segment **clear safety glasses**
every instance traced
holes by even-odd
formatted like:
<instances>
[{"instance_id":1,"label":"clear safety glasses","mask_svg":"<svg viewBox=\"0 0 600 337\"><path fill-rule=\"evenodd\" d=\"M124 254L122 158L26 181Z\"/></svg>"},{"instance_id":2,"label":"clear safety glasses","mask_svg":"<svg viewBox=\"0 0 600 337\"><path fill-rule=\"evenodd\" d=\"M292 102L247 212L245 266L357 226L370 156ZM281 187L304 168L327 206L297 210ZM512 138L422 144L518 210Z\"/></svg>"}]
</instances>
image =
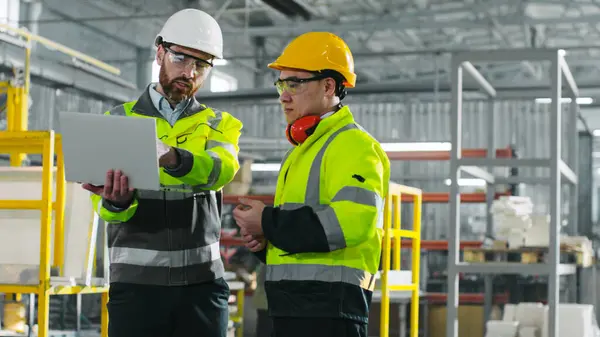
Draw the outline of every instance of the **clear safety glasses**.
<instances>
[{"instance_id":1,"label":"clear safety glasses","mask_svg":"<svg viewBox=\"0 0 600 337\"><path fill-rule=\"evenodd\" d=\"M174 51L167 46L163 46L167 52L168 59L175 67L183 69L188 69L189 67L193 67L195 73L199 75L207 73L213 66L212 62L205 60L183 53Z\"/></svg>"},{"instance_id":2,"label":"clear safety glasses","mask_svg":"<svg viewBox=\"0 0 600 337\"><path fill-rule=\"evenodd\" d=\"M285 92L289 93L290 95L294 95L302 93L305 89L308 82L316 81L324 79L330 76L319 75L309 78L304 78L290 77L283 79L279 79L273 83L276 87L279 95Z\"/></svg>"}]
</instances>

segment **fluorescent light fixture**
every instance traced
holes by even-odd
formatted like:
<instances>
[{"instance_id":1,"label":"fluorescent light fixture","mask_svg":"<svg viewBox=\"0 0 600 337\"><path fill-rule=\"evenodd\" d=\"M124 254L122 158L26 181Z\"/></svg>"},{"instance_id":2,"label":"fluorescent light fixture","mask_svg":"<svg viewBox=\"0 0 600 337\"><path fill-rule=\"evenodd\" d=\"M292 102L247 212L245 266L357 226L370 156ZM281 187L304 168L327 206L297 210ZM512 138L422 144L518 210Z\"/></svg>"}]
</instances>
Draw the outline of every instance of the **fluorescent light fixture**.
<instances>
[{"instance_id":1,"label":"fluorescent light fixture","mask_svg":"<svg viewBox=\"0 0 600 337\"><path fill-rule=\"evenodd\" d=\"M224 66L228 64L228 61L225 59L214 59L213 61L213 65L216 66Z\"/></svg>"},{"instance_id":2,"label":"fluorescent light fixture","mask_svg":"<svg viewBox=\"0 0 600 337\"><path fill-rule=\"evenodd\" d=\"M257 172L277 172L280 170L281 164L279 163L252 163L251 168L252 171Z\"/></svg>"},{"instance_id":3,"label":"fluorescent light fixture","mask_svg":"<svg viewBox=\"0 0 600 337\"><path fill-rule=\"evenodd\" d=\"M382 143L381 145L384 151L395 152L403 152L426 151L447 151L451 150L451 142L407 142L405 143Z\"/></svg>"},{"instance_id":4,"label":"fluorescent light fixture","mask_svg":"<svg viewBox=\"0 0 600 337\"><path fill-rule=\"evenodd\" d=\"M596 129L592 131L592 135L594 136L598 136L596 137L600 136L600 129Z\"/></svg>"},{"instance_id":5,"label":"fluorescent light fixture","mask_svg":"<svg viewBox=\"0 0 600 337\"><path fill-rule=\"evenodd\" d=\"M578 97L576 100L577 104L582 105L588 105L593 103L593 98L589 97ZM552 100L551 98L537 98L536 97L535 102L541 104L549 104L553 101ZM561 103L569 103L571 102L571 98L567 97L562 97L561 99Z\"/></svg>"},{"instance_id":6,"label":"fluorescent light fixture","mask_svg":"<svg viewBox=\"0 0 600 337\"><path fill-rule=\"evenodd\" d=\"M486 181L482 179L472 178L460 178L458 184L459 182L459 186L476 187L483 187L487 185ZM446 179L445 182L446 185L449 186L451 185L451 179Z\"/></svg>"}]
</instances>

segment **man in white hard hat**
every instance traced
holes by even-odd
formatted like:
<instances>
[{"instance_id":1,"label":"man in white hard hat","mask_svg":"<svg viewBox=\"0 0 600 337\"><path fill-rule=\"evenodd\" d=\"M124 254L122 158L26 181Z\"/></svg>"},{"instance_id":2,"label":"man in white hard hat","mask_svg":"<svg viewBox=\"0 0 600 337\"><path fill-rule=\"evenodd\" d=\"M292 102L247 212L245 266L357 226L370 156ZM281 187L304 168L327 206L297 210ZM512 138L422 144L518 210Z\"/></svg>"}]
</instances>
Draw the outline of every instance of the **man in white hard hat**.
<instances>
[{"instance_id":1,"label":"man in white hard hat","mask_svg":"<svg viewBox=\"0 0 600 337\"><path fill-rule=\"evenodd\" d=\"M220 27L214 18L202 11L194 9L185 9L174 14L167 20L155 41L157 47L156 60L160 67L159 82L150 84L138 99L112 108L107 114L156 119L158 137L157 150L160 154L160 178L163 189L159 191L135 190L129 187L127 177L117 169L107 172L105 186L85 184L84 188L92 192L92 200L99 216L108 223L107 232L110 255L109 337L195 336L212 337L225 337L227 332L229 287L223 278L224 268L220 254L220 213L216 192L232 180L239 168L238 157L238 143L242 126L241 122L228 113L212 109L199 103L193 96L209 74L215 58L222 58L223 42Z\"/></svg>"}]
</instances>

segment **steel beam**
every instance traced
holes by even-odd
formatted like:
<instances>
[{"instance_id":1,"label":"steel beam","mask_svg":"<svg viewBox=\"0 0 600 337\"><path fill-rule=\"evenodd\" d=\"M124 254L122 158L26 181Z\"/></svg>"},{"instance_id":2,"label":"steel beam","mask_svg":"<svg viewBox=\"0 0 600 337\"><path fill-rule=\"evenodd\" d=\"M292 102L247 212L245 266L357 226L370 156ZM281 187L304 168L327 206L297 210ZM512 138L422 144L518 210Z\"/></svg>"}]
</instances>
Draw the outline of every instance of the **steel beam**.
<instances>
[{"instance_id":1,"label":"steel beam","mask_svg":"<svg viewBox=\"0 0 600 337\"><path fill-rule=\"evenodd\" d=\"M120 35L116 35L116 33L111 33L101 28L92 25L79 19L72 16L60 10L58 10L47 5L45 5L43 10L46 10L53 15L55 15L63 19L63 23L70 22L81 27L101 36L107 39L120 44L127 47L134 48L138 47L138 44L134 43L138 39L126 39L121 37L122 31Z\"/></svg>"},{"instance_id":2,"label":"steel beam","mask_svg":"<svg viewBox=\"0 0 600 337\"><path fill-rule=\"evenodd\" d=\"M138 96L137 90L131 89L134 85L121 80L124 85L120 85L117 81L105 78L95 75L88 71L79 69L72 65L61 64L40 59L32 56L31 69L31 78L33 83L40 83L52 87L66 89L70 88L81 92L99 99L116 103L120 103L131 100ZM0 43L0 67L9 70L16 66L22 66L24 56L24 52L21 48L4 43Z\"/></svg>"},{"instance_id":3,"label":"steel beam","mask_svg":"<svg viewBox=\"0 0 600 337\"><path fill-rule=\"evenodd\" d=\"M492 98L490 98L487 103L489 112L488 116L487 135L487 149L486 158L492 160L496 155L496 111L497 107ZM493 275L484 275L484 319L488 321L491 317L493 298ZM491 212L486 212L486 238L490 238L494 236L493 223L493 216ZM486 205L487 209L491 209L495 196L495 189L488 185L486 188ZM488 164L487 168L488 172L494 172L494 167ZM488 333L486 327L484 324L484 333ZM495 183L499 183L497 177L495 177Z\"/></svg>"},{"instance_id":4,"label":"steel beam","mask_svg":"<svg viewBox=\"0 0 600 337\"><path fill-rule=\"evenodd\" d=\"M461 29L489 29L490 23L488 18L469 20L425 20L420 16L410 13L387 18L375 17L364 20L358 20L347 22L330 23L323 20L316 20L283 26L251 27L247 28L235 28L223 27L223 33L230 35L248 34L250 36L281 36L296 35L311 31L330 31L336 33L352 31L365 31L404 30L418 28L427 30L446 29L452 28ZM600 15L596 14L574 17L534 18L512 14L493 17L501 27L513 26L520 27L524 25L532 26L541 25L548 25L596 23L600 20Z\"/></svg>"},{"instance_id":5,"label":"steel beam","mask_svg":"<svg viewBox=\"0 0 600 337\"><path fill-rule=\"evenodd\" d=\"M562 52L558 52L558 60L562 75L566 83L570 98L574 99L579 96L579 90L574 78L566 61Z\"/></svg>"},{"instance_id":6,"label":"steel beam","mask_svg":"<svg viewBox=\"0 0 600 337\"><path fill-rule=\"evenodd\" d=\"M460 200L459 181L461 176L459 159L463 156L461 155L462 143L462 119L463 69L460 65L465 61L457 60L453 58L451 62L451 113L450 119L451 137L451 142L450 177L451 181L450 190L450 227L448 231L449 236L448 240L447 277L448 294L447 298L446 337L458 337L458 310L459 300L458 296L459 290L458 268L459 262L460 232Z\"/></svg>"},{"instance_id":7,"label":"steel beam","mask_svg":"<svg viewBox=\"0 0 600 337\"><path fill-rule=\"evenodd\" d=\"M558 316L559 286L558 267L560 255L560 245L561 209L562 204L561 195L561 178L560 165L562 153L562 125L561 121L562 113L561 104L562 78L560 60L558 53L551 60L550 74L552 85L551 93L550 97L552 98L550 113L550 154L551 158L550 169L550 203L549 211L550 215L549 238L549 263L548 292L548 337L558 337Z\"/></svg>"},{"instance_id":8,"label":"steel beam","mask_svg":"<svg viewBox=\"0 0 600 337\"><path fill-rule=\"evenodd\" d=\"M485 180L486 182L490 184L494 184L495 180L495 179L494 175L487 170L476 166L464 166L460 168L464 172L476 178Z\"/></svg>"},{"instance_id":9,"label":"steel beam","mask_svg":"<svg viewBox=\"0 0 600 337\"><path fill-rule=\"evenodd\" d=\"M464 61L461 65L464 70L468 72L471 77L480 85L484 92L491 97L496 97L496 91L494 88L485 78L473 65L470 61Z\"/></svg>"}]
</instances>

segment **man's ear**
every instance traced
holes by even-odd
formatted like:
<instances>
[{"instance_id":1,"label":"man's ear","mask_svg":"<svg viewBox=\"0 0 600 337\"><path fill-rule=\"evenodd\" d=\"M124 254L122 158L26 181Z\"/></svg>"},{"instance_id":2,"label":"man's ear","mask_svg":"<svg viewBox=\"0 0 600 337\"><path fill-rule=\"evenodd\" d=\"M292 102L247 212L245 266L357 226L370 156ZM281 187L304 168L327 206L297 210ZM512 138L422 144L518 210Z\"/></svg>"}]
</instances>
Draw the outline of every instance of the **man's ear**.
<instances>
[{"instance_id":1,"label":"man's ear","mask_svg":"<svg viewBox=\"0 0 600 337\"><path fill-rule=\"evenodd\" d=\"M156 61L159 66L161 65L165 54L165 51L161 44L160 46L159 44L156 54Z\"/></svg>"},{"instance_id":2,"label":"man's ear","mask_svg":"<svg viewBox=\"0 0 600 337\"><path fill-rule=\"evenodd\" d=\"M336 92L336 83L334 79L330 78L326 78L325 81L325 93L329 96L335 96Z\"/></svg>"}]
</instances>

